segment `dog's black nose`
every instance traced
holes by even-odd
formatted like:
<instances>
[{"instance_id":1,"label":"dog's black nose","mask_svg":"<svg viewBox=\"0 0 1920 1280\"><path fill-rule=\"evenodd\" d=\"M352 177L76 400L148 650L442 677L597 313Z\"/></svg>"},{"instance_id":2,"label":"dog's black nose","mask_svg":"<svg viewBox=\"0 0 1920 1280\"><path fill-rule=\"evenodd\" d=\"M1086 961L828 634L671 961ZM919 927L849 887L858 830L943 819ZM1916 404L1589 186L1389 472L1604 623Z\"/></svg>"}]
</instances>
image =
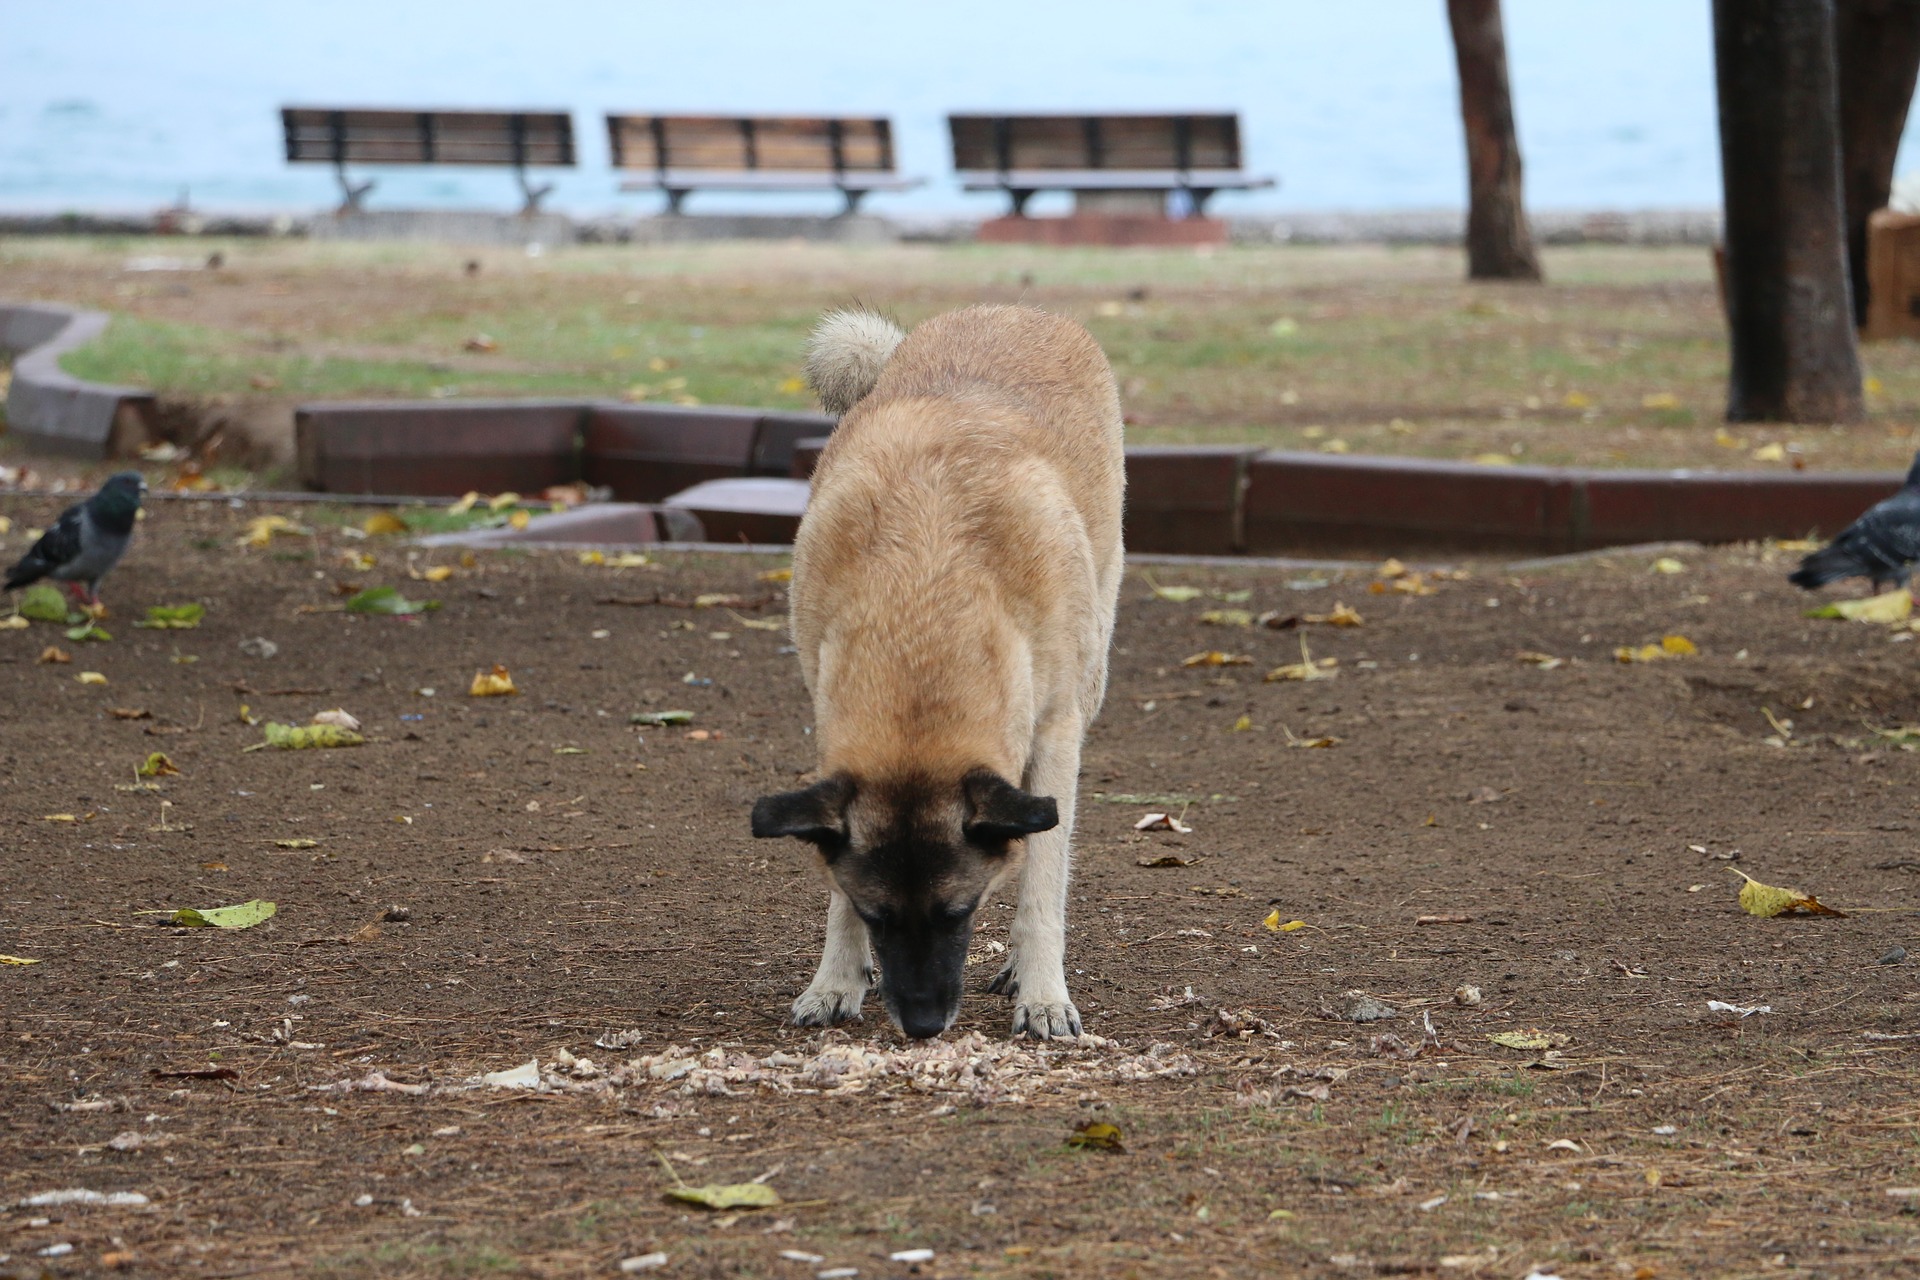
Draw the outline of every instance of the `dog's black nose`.
<instances>
[{"instance_id":1,"label":"dog's black nose","mask_svg":"<svg viewBox=\"0 0 1920 1280\"><path fill-rule=\"evenodd\" d=\"M948 1027L949 1019L944 1009L933 1004L929 1004L916 1008L903 1008L900 1012L901 1029L911 1038L924 1039L936 1037Z\"/></svg>"}]
</instances>

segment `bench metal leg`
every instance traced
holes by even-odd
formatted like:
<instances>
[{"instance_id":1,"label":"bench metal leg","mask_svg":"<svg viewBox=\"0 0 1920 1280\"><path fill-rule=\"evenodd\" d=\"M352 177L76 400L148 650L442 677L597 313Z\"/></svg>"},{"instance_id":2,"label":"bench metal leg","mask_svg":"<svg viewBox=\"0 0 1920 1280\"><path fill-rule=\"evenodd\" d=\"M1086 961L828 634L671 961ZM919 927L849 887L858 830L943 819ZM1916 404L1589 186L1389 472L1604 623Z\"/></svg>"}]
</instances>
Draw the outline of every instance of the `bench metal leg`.
<instances>
[{"instance_id":1,"label":"bench metal leg","mask_svg":"<svg viewBox=\"0 0 1920 1280\"><path fill-rule=\"evenodd\" d=\"M1198 218L1205 216L1205 205L1216 192L1213 188L1187 188L1192 205L1191 217Z\"/></svg>"},{"instance_id":2,"label":"bench metal leg","mask_svg":"<svg viewBox=\"0 0 1920 1280\"><path fill-rule=\"evenodd\" d=\"M842 188L841 193L845 201L845 207L840 216L851 217L857 213L859 204L862 199L867 193L861 190Z\"/></svg>"},{"instance_id":3,"label":"bench metal leg","mask_svg":"<svg viewBox=\"0 0 1920 1280\"><path fill-rule=\"evenodd\" d=\"M683 213L683 208L686 197L690 194L690 190L685 188L664 188L667 201L667 213L673 215L679 215Z\"/></svg>"},{"instance_id":4,"label":"bench metal leg","mask_svg":"<svg viewBox=\"0 0 1920 1280\"><path fill-rule=\"evenodd\" d=\"M341 214L362 212L364 208L364 199L376 184L374 180L370 179L356 184L349 179L343 163L336 163L336 178L342 193L342 203L338 211Z\"/></svg>"},{"instance_id":5,"label":"bench metal leg","mask_svg":"<svg viewBox=\"0 0 1920 1280\"><path fill-rule=\"evenodd\" d=\"M1036 192L1032 190L1013 189L1009 188L1008 193L1012 201L1011 216L1018 217L1026 217L1025 209L1028 202Z\"/></svg>"},{"instance_id":6,"label":"bench metal leg","mask_svg":"<svg viewBox=\"0 0 1920 1280\"><path fill-rule=\"evenodd\" d=\"M531 217L539 214L539 203L554 190L554 184L548 183L536 187L529 182L525 170L516 168L515 175L523 195L523 206L520 212L522 217Z\"/></svg>"}]
</instances>

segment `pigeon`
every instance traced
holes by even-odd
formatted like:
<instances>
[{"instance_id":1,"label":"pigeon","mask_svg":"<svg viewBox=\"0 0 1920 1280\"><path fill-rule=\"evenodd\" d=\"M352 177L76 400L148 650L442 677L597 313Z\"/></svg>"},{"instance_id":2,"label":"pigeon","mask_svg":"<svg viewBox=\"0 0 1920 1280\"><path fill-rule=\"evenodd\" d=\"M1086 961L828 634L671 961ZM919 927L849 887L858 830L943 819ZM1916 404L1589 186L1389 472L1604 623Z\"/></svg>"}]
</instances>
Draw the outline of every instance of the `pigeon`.
<instances>
[{"instance_id":1,"label":"pigeon","mask_svg":"<svg viewBox=\"0 0 1920 1280\"><path fill-rule=\"evenodd\" d=\"M1879 592L1907 583L1915 560L1920 559L1920 458L1918 454L1899 491L1870 508L1827 546L1806 556L1788 580L1808 591L1848 577L1868 577Z\"/></svg>"},{"instance_id":2,"label":"pigeon","mask_svg":"<svg viewBox=\"0 0 1920 1280\"><path fill-rule=\"evenodd\" d=\"M98 605L97 583L121 558L129 543L147 486L140 472L130 471L113 474L92 497L65 510L52 525L6 573L4 589L16 590L48 577L61 582L85 604Z\"/></svg>"}]
</instances>

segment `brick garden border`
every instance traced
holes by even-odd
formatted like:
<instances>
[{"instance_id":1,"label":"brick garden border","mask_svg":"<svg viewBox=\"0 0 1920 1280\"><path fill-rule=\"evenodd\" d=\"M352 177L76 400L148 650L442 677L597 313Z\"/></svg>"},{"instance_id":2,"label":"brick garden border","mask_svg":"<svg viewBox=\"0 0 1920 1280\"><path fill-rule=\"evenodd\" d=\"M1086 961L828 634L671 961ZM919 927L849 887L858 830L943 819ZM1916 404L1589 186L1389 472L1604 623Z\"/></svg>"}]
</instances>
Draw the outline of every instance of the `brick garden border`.
<instances>
[{"instance_id":1,"label":"brick garden border","mask_svg":"<svg viewBox=\"0 0 1920 1280\"><path fill-rule=\"evenodd\" d=\"M1899 473L1714 472L1503 467L1409 458L1301 453L1229 446L1129 448L1126 545L1139 552L1190 555L1266 555L1308 552L1517 552L1543 555L1667 541L1721 542L1835 532L1900 485ZM469 490L529 492L577 480L608 487L618 502L662 503L698 514L716 541L790 538L819 445L834 423L821 415L747 409L591 402L319 403L295 414L302 482L330 492L456 496Z\"/></svg>"},{"instance_id":2,"label":"brick garden border","mask_svg":"<svg viewBox=\"0 0 1920 1280\"><path fill-rule=\"evenodd\" d=\"M99 384L72 377L60 368L59 357L96 339L111 321L106 313L51 304L0 304L0 351L13 355L12 379L6 402L7 429L33 447L65 455L98 458L129 452L147 440L157 406L153 392L140 388Z\"/></svg>"}]
</instances>

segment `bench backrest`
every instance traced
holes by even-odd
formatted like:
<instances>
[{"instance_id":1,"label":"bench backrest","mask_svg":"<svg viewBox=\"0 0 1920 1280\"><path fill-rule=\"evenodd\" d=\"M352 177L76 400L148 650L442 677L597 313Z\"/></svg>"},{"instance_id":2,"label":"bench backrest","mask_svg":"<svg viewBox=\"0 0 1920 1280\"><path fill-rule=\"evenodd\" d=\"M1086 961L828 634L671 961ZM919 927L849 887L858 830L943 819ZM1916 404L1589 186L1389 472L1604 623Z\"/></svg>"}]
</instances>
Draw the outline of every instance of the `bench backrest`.
<instances>
[{"instance_id":1,"label":"bench backrest","mask_svg":"<svg viewBox=\"0 0 1920 1280\"><path fill-rule=\"evenodd\" d=\"M563 112L426 111L287 107L282 110L287 161L345 164L572 166L576 163L571 115Z\"/></svg>"},{"instance_id":2,"label":"bench backrest","mask_svg":"<svg viewBox=\"0 0 1920 1280\"><path fill-rule=\"evenodd\" d=\"M1235 114L1111 114L1103 115L953 115L949 117L956 171L1060 170L1238 170L1242 165L1238 120Z\"/></svg>"},{"instance_id":3,"label":"bench backrest","mask_svg":"<svg viewBox=\"0 0 1920 1280\"><path fill-rule=\"evenodd\" d=\"M796 172L892 172L895 167L890 122L881 118L746 117L609 115L607 119L614 167L633 170L783 171Z\"/></svg>"}]
</instances>

